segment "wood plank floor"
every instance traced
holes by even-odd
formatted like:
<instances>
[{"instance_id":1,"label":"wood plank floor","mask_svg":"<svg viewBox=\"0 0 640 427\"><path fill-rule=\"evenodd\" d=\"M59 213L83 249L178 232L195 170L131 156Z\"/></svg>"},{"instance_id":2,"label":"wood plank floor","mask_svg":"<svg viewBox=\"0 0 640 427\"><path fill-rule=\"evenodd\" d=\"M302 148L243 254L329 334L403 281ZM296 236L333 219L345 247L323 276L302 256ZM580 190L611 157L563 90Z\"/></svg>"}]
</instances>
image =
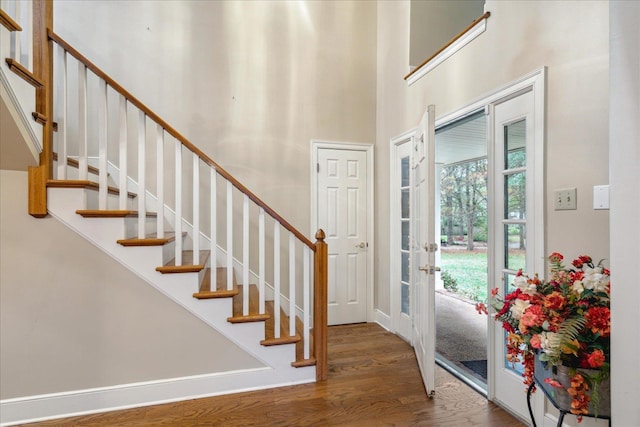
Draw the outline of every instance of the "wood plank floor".
<instances>
[{"instance_id":1,"label":"wood plank floor","mask_svg":"<svg viewBox=\"0 0 640 427\"><path fill-rule=\"evenodd\" d=\"M326 382L192 400L181 402L30 424L29 426L273 426L472 426L524 426L519 421L438 367L436 377L436 396L433 400L426 397L412 348L402 340L374 323L329 327L329 377Z\"/></svg>"}]
</instances>

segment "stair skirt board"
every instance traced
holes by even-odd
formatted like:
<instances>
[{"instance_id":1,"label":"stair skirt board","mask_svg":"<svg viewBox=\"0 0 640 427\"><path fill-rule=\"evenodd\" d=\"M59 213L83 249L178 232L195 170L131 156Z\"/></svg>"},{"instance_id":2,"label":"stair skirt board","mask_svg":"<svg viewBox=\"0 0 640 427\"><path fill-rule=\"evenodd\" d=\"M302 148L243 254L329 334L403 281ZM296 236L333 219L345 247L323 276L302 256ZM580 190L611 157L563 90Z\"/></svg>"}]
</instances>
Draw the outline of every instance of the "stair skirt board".
<instances>
[{"instance_id":1,"label":"stair skirt board","mask_svg":"<svg viewBox=\"0 0 640 427\"><path fill-rule=\"evenodd\" d=\"M199 288L204 271L179 274L161 274L155 269L172 258L174 241L161 247L155 246L125 247L117 243L115 236L124 236L131 232L125 223L128 219L100 218L83 218L76 213L76 206L84 199L83 189L49 188L48 193L49 213L54 217L89 241L198 318L233 342L264 365L271 373L255 386L265 388L283 385L283 381L309 382L315 381L315 366L297 368L290 366L296 357L296 344L288 344L272 347L265 347L260 344L265 332L263 322L235 324L230 323L226 320L233 315L232 309L233 303L232 298L198 300L192 296ZM189 392L165 399L179 399L198 394ZM138 222L134 218L129 221L134 224ZM160 399L148 399L156 403ZM156 230L146 230L147 234ZM109 409L117 406L109 404ZM129 404L135 407L136 401Z\"/></svg>"},{"instance_id":2,"label":"stair skirt board","mask_svg":"<svg viewBox=\"0 0 640 427\"><path fill-rule=\"evenodd\" d=\"M5 426L51 419L83 415L173 402L262 389L309 383L315 381L315 374L309 377L307 368L293 369L288 377L266 367L242 371L238 371L208 374L179 378L136 383L107 387L10 399L0 401L0 426Z\"/></svg>"}]
</instances>

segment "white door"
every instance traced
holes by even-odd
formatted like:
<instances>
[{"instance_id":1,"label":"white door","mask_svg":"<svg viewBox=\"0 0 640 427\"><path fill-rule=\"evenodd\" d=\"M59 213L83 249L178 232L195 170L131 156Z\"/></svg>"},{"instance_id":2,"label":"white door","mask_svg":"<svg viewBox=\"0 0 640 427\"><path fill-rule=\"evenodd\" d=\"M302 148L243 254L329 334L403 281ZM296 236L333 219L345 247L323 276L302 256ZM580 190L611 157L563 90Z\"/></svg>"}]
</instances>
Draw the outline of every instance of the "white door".
<instances>
[{"instance_id":1,"label":"white door","mask_svg":"<svg viewBox=\"0 0 640 427\"><path fill-rule=\"evenodd\" d=\"M318 215L318 227L325 231L328 248L328 321L329 325L365 322L367 318L367 253L370 249L367 234L367 177L368 173L367 154L366 150L336 149L319 148L317 153L318 165L317 203Z\"/></svg>"},{"instance_id":2,"label":"white door","mask_svg":"<svg viewBox=\"0 0 640 427\"><path fill-rule=\"evenodd\" d=\"M499 294L503 296L514 290L512 286L515 275L519 269L531 273L544 272L544 250L541 243L543 204L542 180L540 179L541 157L536 151L541 140L540 130L536 128L534 115L535 107L533 90L498 104L493 107L494 158L493 175L493 197L495 201L493 243L493 272L489 282L499 284ZM506 359L505 333L499 322L491 322L493 337L493 398L507 409L525 419L529 419L522 374L524 369L521 363L514 366ZM533 414L540 414L543 404L542 393L537 392L532 400Z\"/></svg>"},{"instance_id":3,"label":"white door","mask_svg":"<svg viewBox=\"0 0 640 427\"><path fill-rule=\"evenodd\" d=\"M435 273L438 269L435 265L435 253L438 249L435 240L435 137L434 129L435 115L435 106L429 106L422 118L414 136L412 158L412 202L411 227L412 245L411 270L413 275L411 296L413 319L413 344L423 381L428 395L433 396L435 392Z\"/></svg>"}]
</instances>

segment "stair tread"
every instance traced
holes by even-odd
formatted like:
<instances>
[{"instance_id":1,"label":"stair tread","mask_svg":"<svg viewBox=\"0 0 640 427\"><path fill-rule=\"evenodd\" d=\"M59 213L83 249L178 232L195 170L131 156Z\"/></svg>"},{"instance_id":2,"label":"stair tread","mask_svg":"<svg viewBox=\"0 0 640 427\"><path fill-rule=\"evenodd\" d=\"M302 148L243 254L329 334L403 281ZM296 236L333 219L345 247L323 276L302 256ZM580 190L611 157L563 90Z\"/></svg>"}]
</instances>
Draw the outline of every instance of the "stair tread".
<instances>
[{"instance_id":1,"label":"stair tread","mask_svg":"<svg viewBox=\"0 0 640 427\"><path fill-rule=\"evenodd\" d=\"M294 336L289 335L289 318L281 307L280 310L280 337L276 338L274 325L275 319L275 305L273 301L265 301L266 312L272 317L265 322L265 339L261 341L261 344L266 346L283 344L296 343L302 340L301 336L297 332Z\"/></svg>"},{"instance_id":2,"label":"stair tread","mask_svg":"<svg viewBox=\"0 0 640 427\"><path fill-rule=\"evenodd\" d=\"M233 285L231 290L228 290L226 284L226 277L227 267L217 267L216 287L212 292L211 287L211 268L207 268L200 286L199 292L193 294L193 297L199 299L224 298L236 296L238 292L237 285L235 281L235 276L233 276Z\"/></svg>"},{"instance_id":3,"label":"stair tread","mask_svg":"<svg viewBox=\"0 0 640 427\"><path fill-rule=\"evenodd\" d=\"M67 165L72 167L75 168L79 168L79 160L73 158L67 157ZM89 173L91 173L95 175L99 175L99 170L98 168L88 164L87 168ZM53 155L53 159L54 161L58 161L58 153L54 152ZM111 174L107 174L108 176Z\"/></svg>"},{"instance_id":4,"label":"stair tread","mask_svg":"<svg viewBox=\"0 0 640 427\"><path fill-rule=\"evenodd\" d=\"M115 218L134 217L138 217L138 211L132 210L76 210L76 213L86 218ZM157 217L157 213L153 212L146 212L146 216L151 217Z\"/></svg>"},{"instance_id":5,"label":"stair tread","mask_svg":"<svg viewBox=\"0 0 640 427\"><path fill-rule=\"evenodd\" d=\"M155 269L155 270L164 274L173 273L198 272L205 268L207 260L210 254L210 251L201 250L200 255L199 264L194 264L194 255L192 250L186 250L182 252L182 265L176 266L176 262L175 258L164 265Z\"/></svg>"},{"instance_id":6,"label":"stair tread","mask_svg":"<svg viewBox=\"0 0 640 427\"><path fill-rule=\"evenodd\" d=\"M117 243L123 246L161 246L175 240L175 232L166 232L164 237L160 238L157 237L157 233L153 233L148 235L142 239L135 237L136 238L123 239L117 240ZM183 236L187 236L187 232L182 232Z\"/></svg>"},{"instance_id":7,"label":"stair tread","mask_svg":"<svg viewBox=\"0 0 640 427\"><path fill-rule=\"evenodd\" d=\"M271 317L268 313L259 313L259 293L256 285L249 285L249 315L243 315L243 295L245 291L245 285L237 285L238 293L233 299L233 315L226 320L232 323L239 323L250 322L265 321Z\"/></svg>"},{"instance_id":8,"label":"stair tread","mask_svg":"<svg viewBox=\"0 0 640 427\"><path fill-rule=\"evenodd\" d=\"M96 182L88 180L55 180L51 179L47 181L47 188L83 188L98 191L99 189L99 184ZM120 191L117 187L108 186L108 190L109 194L119 195ZM128 197L133 198L137 197L136 193L128 192Z\"/></svg>"},{"instance_id":9,"label":"stair tread","mask_svg":"<svg viewBox=\"0 0 640 427\"><path fill-rule=\"evenodd\" d=\"M5 60L11 71L12 71L24 80L31 85L36 88L40 88L44 87L44 83L30 71L16 60L12 58L6 58Z\"/></svg>"},{"instance_id":10,"label":"stair tread","mask_svg":"<svg viewBox=\"0 0 640 427\"><path fill-rule=\"evenodd\" d=\"M4 26L8 31L12 32L16 32L22 31L22 27L14 20L3 10L0 9L0 24Z\"/></svg>"}]
</instances>

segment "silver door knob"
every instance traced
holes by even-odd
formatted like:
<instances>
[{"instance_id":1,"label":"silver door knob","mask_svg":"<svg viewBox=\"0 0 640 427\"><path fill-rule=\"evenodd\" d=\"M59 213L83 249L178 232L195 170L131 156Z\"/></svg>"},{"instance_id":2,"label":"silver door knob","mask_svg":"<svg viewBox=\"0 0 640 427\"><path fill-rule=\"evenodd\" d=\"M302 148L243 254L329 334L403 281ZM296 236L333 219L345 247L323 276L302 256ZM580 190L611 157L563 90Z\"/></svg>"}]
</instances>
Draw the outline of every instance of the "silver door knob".
<instances>
[{"instance_id":1,"label":"silver door knob","mask_svg":"<svg viewBox=\"0 0 640 427\"><path fill-rule=\"evenodd\" d=\"M356 247L359 248L363 248L367 247L367 246L366 242L361 242L358 244L356 244Z\"/></svg>"}]
</instances>

